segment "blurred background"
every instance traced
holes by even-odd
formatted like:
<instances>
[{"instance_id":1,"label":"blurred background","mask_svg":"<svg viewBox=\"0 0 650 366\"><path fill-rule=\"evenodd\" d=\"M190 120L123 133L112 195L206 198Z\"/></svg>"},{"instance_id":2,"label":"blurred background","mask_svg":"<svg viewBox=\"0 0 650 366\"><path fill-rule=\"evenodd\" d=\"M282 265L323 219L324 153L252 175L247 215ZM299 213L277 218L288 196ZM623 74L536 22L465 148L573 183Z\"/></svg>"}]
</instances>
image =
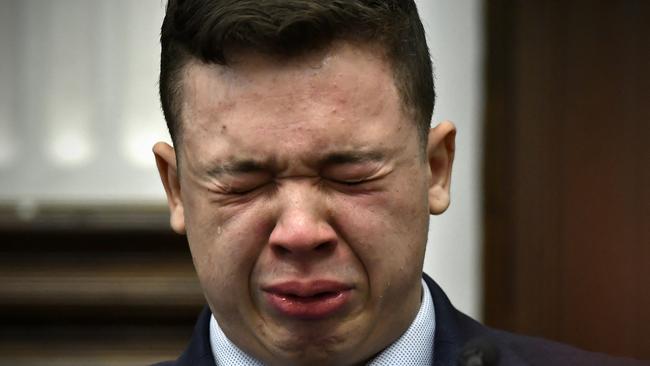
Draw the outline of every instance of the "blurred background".
<instances>
[{"instance_id":1,"label":"blurred background","mask_svg":"<svg viewBox=\"0 0 650 366\"><path fill-rule=\"evenodd\" d=\"M641 0L552 2L516 0L423 0L418 2L433 57L438 97L433 123L450 118L459 129L452 187L452 206L444 215L432 218L424 270L438 281L459 309L496 327L567 342L590 350L650 359L650 173L650 69L650 2ZM178 356L186 343L203 302L184 237L170 232L166 205L151 151L154 141L169 140L157 97L159 34L165 2L161 0L0 0L0 365L142 365Z\"/></svg>"}]
</instances>

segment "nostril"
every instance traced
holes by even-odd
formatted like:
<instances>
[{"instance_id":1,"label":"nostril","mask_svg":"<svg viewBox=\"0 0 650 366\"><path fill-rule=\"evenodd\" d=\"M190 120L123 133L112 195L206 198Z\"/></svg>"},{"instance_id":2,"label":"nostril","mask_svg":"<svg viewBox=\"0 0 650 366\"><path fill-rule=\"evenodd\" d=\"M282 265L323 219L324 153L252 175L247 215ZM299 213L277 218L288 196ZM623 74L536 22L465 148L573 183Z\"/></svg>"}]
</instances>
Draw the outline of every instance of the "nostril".
<instances>
[{"instance_id":1,"label":"nostril","mask_svg":"<svg viewBox=\"0 0 650 366\"><path fill-rule=\"evenodd\" d=\"M296 255L309 255L309 253L315 254L319 256L323 255L327 255L334 251L335 245L333 241L327 241L314 246L305 245L305 246L288 245L284 245L280 244L272 245L272 250L275 255L279 257L284 257Z\"/></svg>"},{"instance_id":2,"label":"nostril","mask_svg":"<svg viewBox=\"0 0 650 366\"><path fill-rule=\"evenodd\" d=\"M335 245L331 242L325 242L320 244L314 249L318 252L322 252L320 253L331 251L334 246Z\"/></svg>"},{"instance_id":3,"label":"nostril","mask_svg":"<svg viewBox=\"0 0 650 366\"><path fill-rule=\"evenodd\" d=\"M273 249L276 255L281 256L285 256L289 254L290 252L291 251L283 246L274 246Z\"/></svg>"}]
</instances>

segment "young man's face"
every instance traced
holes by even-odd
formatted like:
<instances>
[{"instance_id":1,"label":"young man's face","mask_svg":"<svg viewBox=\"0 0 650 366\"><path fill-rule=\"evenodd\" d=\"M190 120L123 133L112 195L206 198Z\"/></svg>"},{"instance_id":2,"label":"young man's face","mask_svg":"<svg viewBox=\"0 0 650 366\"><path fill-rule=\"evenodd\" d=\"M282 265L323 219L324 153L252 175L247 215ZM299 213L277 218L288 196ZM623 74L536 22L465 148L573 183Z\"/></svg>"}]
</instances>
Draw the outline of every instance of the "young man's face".
<instances>
[{"instance_id":1,"label":"young man's face","mask_svg":"<svg viewBox=\"0 0 650 366\"><path fill-rule=\"evenodd\" d=\"M421 276L430 207L435 214L446 207L454 126L444 124L431 131L427 156L423 156L414 122L404 111L389 64L377 52L341 43L326 52L287 62L274 60L258 54L242 54L228 67L193 63L187 66L184 78L182 116L183 130L177 167L172 148L159 144L154 148L170 202L173 228L179 232L186 232L197 273L209 304L224 333L240 348L271 365L358 364L378 353L406 330L420 306Z\"/></svg>"}]
</instances>

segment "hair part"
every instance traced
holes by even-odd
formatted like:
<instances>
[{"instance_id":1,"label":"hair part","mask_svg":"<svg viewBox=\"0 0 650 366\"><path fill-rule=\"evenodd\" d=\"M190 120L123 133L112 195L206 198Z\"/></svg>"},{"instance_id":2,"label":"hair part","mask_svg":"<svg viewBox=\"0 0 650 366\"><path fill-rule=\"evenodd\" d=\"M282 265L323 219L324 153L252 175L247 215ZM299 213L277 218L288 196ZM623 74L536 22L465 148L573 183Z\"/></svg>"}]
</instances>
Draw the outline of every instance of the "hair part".
<instances>
[{"instance_id":1,"label":"hair part","mask_svg":"<svg viewBox=\"0 0 650 366\"><path fill-rule=\"evenodd\" d=\"M252 50L280 58L292 58L327 47L336 41L348 41L356 43L377 45L384 53L392 68L395 82L405 110L413 117L421 145L425 148L435 100L435 96L431 62L423 27L413 0L169 0L161 30L161 64L159 86L162 107L172 140L177 147L182 135L182 123L181 118L183 71L186 65L195 60L209 64L228 65L230 58L239 50Z\"/></svg>"}]
</instances>

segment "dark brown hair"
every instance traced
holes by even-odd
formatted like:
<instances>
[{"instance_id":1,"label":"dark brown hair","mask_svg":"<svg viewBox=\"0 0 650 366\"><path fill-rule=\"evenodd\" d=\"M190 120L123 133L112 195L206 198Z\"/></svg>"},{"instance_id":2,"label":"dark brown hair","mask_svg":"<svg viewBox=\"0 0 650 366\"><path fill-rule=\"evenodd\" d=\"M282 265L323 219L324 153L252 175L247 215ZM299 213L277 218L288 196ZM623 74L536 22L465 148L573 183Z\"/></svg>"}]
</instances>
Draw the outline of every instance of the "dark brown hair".
<instances>
[{"instance_id":1,"label":"dark brown hair","mask_svg":"<svg viewBox=\"0 0 650 366\"><path fill-rule=\"evenodd\" d=\"M357 42L363 44L378 45L385 53L392 67L395 81L405 108L411 113L417 124L421 144L425 145L435 100L431 61L422 24L414 0L169 0L161 31L161 67L159 85L162 106L170 134L175 144L179 142L182 131L180 118L182 69L193 58L206 63L228 65L228 53L236 49L249 49L275 56L290 58L303 53L323 48L338 40Z\"/></svg>"}]
</instances>

